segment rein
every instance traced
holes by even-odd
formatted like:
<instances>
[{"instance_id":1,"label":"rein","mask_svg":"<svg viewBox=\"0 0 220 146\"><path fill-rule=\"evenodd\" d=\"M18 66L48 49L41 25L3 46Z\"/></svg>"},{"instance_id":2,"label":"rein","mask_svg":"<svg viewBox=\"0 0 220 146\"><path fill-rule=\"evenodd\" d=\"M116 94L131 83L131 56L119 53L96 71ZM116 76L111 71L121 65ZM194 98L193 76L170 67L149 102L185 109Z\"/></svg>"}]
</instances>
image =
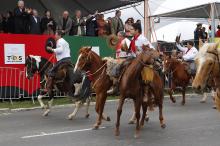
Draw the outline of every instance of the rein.
<instances>
[{"instance_id":1,"label":"rein","mask_svg":"<svg viewBox=\"0 0 220 146\"><path fill-rule=\"evenodd\" d=\"M38 69L38 73L41 73L44 68L50 61L50 60L55 58L55 54L53 54L43 66L39 71Z\"/></svg>"}]
</instances>

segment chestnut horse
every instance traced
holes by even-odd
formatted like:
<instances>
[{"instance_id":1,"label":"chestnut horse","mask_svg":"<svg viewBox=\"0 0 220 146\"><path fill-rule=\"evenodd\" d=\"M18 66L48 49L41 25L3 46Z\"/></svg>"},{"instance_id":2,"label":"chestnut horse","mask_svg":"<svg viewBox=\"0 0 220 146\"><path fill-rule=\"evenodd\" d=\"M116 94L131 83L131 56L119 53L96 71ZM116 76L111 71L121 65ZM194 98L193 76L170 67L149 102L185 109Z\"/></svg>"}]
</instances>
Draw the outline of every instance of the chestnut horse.
<instances>
[{"instance_id":1,"label":"chestnut horse","mask_svg":"<svg viewBox=\"0 0 220 146\"><path fill-rule=\"evenodd\" d=\"M107 121L110 121L110 118L105 116L104 117L103 111L107 96L107 92L113 84L109 77L106 73L106 65L105 61L102 61L101 57L99 57L96 53L91 50L93 48L89 47L82 47L79 52L79 54L74 70L75 71L79 70L90 71L91 74L93 79L92 81L92 85L91 85L94 90L96 94L96 102L95 109L98 114L98 117L96 122L94 125L93 129L98 129L101 124L102 120L103 119Z\"/></svg>"},{"instance_id":2,"label":"chestnut horse","mask_svg":"<svg viewBox=\"0 0 220 146\"><path fill-rule=\"evenodd\" d=\"M158 52L157 52L153 50L149 50L147 51L143 51L138 57L134 59L131 63L126 69L121 78L120 83L120 98L118 107L117 112L117 118L115 134L118 137L120 133L119 129L120 123L120 118L122 111L122 107L126 98L130 98L133 99L135 107L136 120L136 127L135 138L139 137L140 129L140 127L144 125L144 122L146 114L147 108L152 99L149 95L149 94L153 93L155 97L155 103L160 106L159 107L159 117L162 129L163 128L165 128L165 124L164 124L162 111L163 101L163 84L161 80L160 79L159 75L153 74L155 75L153 80L154 84L156 82L158 83L153 85L149 83L149 89L145 90L148 86L148 85L144 84L143 85L143 81L141 77L141 73L144 67L153 62L154 57L158 57L159 56ZM143 112L142 119L141 117L141 122L139 124L140 116L140 109L142 105ZM161 92L156 90L160 90L161 88ZM145 94L147 91L147 95ZM148 92L150 91L151 93Z\"/></svg>"},{"instance_id":3,"label":"chestnut horse","mask_svg":"<svg viewBox=\"0 0 220 146\"><path fill-rule=\"evenodd\" d=\"M215 83L216 92L215 97L216 107L217 105L218 110L220 110L220 58L219 60L220 52L220 48L218 48L219 43L206 43L200 49L198 54L197 55L195 60L197 65L197 70L195 78L192 85L196 90L200 90L200 91L204 90L211 76L212 76L213 79Z\"/></svg>"},{"instance_id":4,"label":"chestnut horse","mask_svg":"<svg viewBox=\"0 0 220 146\"><path fill-rule=\"evenodd\" d=\"M174 103L176 102L176 100L172 95L177 86L180 86L182 89L182 105L186 104L185 103L185 95L186 87L187 87L189 83L191 78L192 78L192 75L191 75L187 72L185 68L186 64L184 64L184 63L169 55L170 56L164 56L163 67L163 72L166 73L171 73L171 86L168 92L170 96L171 101Z\"/></svg>"}]
</instances>

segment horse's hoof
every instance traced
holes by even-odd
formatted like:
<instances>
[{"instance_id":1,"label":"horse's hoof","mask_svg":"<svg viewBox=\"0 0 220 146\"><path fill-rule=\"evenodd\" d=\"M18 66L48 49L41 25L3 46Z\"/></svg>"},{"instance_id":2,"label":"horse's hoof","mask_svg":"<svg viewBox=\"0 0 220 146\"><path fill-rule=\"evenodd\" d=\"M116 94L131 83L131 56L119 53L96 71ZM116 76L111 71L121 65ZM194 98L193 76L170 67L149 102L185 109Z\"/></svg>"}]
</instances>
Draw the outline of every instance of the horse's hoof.
<instances>
[{"instance_id":1,"label":"horse's hoof","mask_svg":"<svg viewBox=\"0 0 220 146\"><path fill-rule=\"evenodd\" d=\"M119 136L120 135L120 131L118 130L115 131L115 136Z\"/></svg>"},{"instance_id":2,"label":"horse's hoof","mask_svg":"<svg viewBox=\"0 0 220 146\"><path fill-rule=\"evenodd\" d=\"M174 103L176 103L176 100L173 98L170 100Z\"/></svg>"},{"instance_id":3,"label":"horse's hoof","mask_svg":"<svg viewBox=\"0 0 220 146\"><path fill-rule=\"evenodd\" d=\"M99 128L99 126L98 125L94 125L92 129L93 130L98 130Z\"/></svg>"},{"instance_id":4,"label":"horse's hoof","mask_svg":"<svg viewBox=\"0 0 220 146\"><path fill-rule=\"evenodd\" d=\"M215 106L211 107L214 109L217 109L217 107Z\"/></svg>"},{"instance_id":5,"label":"horse's hoof","mask_svg":"<svg viewBox=\"0 0 220 146\"><path fill-rule=\"evenodd\" d=\"M200 100L200 103L205 103L207 101L203 100Z\"/></svg>"},{"instance_id":6,"label":"horse's hoof","mask_svg":"<svg viewBox=\"0 0 220 146\"><path fill-rule=\"evenodd\" d=\"M44 117L48 116L48 115L50 112L50 110L46 110L43 114Z\"/></svg>"},{"instance_id":7,"label":"horse's hoof","mask_svg":"<svg viewBox=\"0 0 220 146\"><path fill-rule=\"evenodd\" d=\"M135 124L135 121L131 120L127 123L130 124Z\"/></svg>"},{"instance_id":8,"label":"horse's hoof","mask_svg":"<svg viewBox=\"0 0 220 146\"><path fill-rule=\"evenodd\" d=\"M167 128L166 127L166 124L162 124L161 127L163 129Z\"/></svg>"},{"instance_id":9,"label":"horse's hoof","mask_svg":"<svg viewBox=\"0 0 220 146\"><path fill-rule=\"evenodd\" d=\"M145 121L148 122L150 118L149 117L145 117Z\"/></svg>"},{"instance_id":10,"label":"horse's hoof","mask_svg":"<svg viewBox=\"0 0 220 146\"><path fill-rule=\"evenodd\" d=\"M140 137L140 132L136 132L134 136L135 139L136 137L136 139Z\"/></svg>"},{"instance_id":11,"label":"horse's hoof","mask_svg":"<svg viewBox=\"0 0 220 146\"><path fill-rule=\"evenodd\" d=\"M73 120L73 117L69 115L67 118L69 120Z\"/></svg>"},{"instance_id":12,"label":"horse's hoof","mask_svg":"<svg viewBox=\"0 0 220 146\"><path fill-rule=\"evenodd\" d=\"M111 121L110 117L108 115L106 120L108 121Z\"/></svg>"},{"instance_id":13,"label":"horse's hoof","mask_svg":"<svg viewBox=\"0 0 220 146\"><path fill-rule=\"evenodd\" d=\"M185 104L185 102L181 102L181 105L184 106Z\"/></svg>"},{"instance_id":14,"label":"horse's hoof","mask_svg":"<svg viewBox=\"0 0 220 146\"><path fill-rule=\"evenodd\" d=\"M87 114L86 113L85 118L89 118L90 114Z\"/></svg>"}]
</instances>

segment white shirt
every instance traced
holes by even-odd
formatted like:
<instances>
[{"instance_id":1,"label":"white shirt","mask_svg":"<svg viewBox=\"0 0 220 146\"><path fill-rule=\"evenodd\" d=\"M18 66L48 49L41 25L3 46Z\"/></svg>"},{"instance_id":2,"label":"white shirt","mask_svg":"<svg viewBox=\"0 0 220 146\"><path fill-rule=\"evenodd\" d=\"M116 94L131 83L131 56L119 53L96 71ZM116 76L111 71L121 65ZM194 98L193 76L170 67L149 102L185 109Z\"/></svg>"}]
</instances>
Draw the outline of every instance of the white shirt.
<instances>
[{"instance_id":1,"label":"white shirt","mask_svg":"<svg viewBox=\"0 0 220 146\"><path fill-rule=\"evenodd\" d=\"M118 49L116 52L116 58L125 58L129 56L131 56L131 54L121 50L122 49ZM121 45L122 47L125 43L129 49L130 44L130 40L126 38L121 41Z\"/></svg>"},{"instance_id":2,"label":"white shirt","mask_svg":"<svg viewBox=\"0 0 220 146\"><path fill-rule=\"evenodd\" d=\"M192 47L189 51L187 47L183 47L179 44L176 45L179 50L183 52L183 59L186 61L190 61L194 60L195 56L197 55L198 51L195 47Z\"/></svg>"},{"instance_id":3,"label":"white shirt","mask_svg":"<svg viewBox=\"0 0 220 146\"><path fill-rule=\"evenodd\" d=\"M57 47L57 48L53 50L55 52L57 60L58 61L64 58L71 57L70 54L70 50L68 42L66 41L62 38L58 39L60 40L57 40L57 45L56 43Z\"/></svg>"},{"instance_id":4,"label":"white shirt","mask_svg":"<svg viewBox=\"0 0 220 146\"><path fill-rule=\"evenodd\" d=\"M136 52L136 54L132 54L136 57L136 55L140 54L143 50L142 47L144 45L149 45L149 47L155 50L155 48L153 46L144 35L141 34L137 39L135 42L135 45L137 49Z\"/></svg>"}]
</instances>

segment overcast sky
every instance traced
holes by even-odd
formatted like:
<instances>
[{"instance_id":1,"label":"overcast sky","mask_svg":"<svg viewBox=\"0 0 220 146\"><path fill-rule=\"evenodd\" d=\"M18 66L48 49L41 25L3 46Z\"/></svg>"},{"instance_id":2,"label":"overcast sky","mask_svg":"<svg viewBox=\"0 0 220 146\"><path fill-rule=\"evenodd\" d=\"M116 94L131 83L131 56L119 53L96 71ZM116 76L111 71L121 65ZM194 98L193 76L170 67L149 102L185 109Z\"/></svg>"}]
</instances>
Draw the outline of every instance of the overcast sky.
<instances>
[{"instance_id":1,"label":"overcast sky","mask_svg":"<svg viewBox=\"0 0 220 146\"><path fill-rule=\"evenodd\" d=\"M182 34L182 38L185 39L192 39L193 37L193 33L195 26L196 28L196 23L201 22L205 24L208 24L208 20L205 19L201 20L192 20L194 21L183 20L179 21L171 19L167 20L161 19L160 23L155 25L154 27L156 31L156 35L158 40L162 40L173 41L176 35L180 33ZM176 10L194 6L203 4L211 2L220 2L220 0L149 0L149 2L151 14L156 14L163 13ZM142 14L140 15L134 8L130 8L123 10L122 11L122 18L125 22L127 18L132 17L136 20L139 19L143 21L144 10L144 6L143 3L135 8ZM106 19L108 17L114 17L114 13L110 13L105 15ZM207 25L203 25L206 26L207 28Z\"/></svg>"}]
</instances>

